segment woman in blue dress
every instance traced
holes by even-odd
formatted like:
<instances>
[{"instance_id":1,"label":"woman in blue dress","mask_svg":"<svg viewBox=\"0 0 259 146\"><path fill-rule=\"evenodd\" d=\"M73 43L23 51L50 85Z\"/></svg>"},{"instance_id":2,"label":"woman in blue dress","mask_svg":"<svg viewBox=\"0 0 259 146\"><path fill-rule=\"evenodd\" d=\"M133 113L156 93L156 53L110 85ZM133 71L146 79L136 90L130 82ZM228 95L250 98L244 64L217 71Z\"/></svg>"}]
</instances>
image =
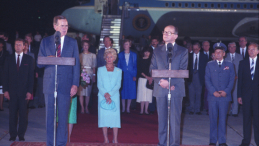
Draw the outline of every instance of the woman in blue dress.
<instances>
[{"instance_id":1,"label":"woman in blue dress","mask_svg":"<svg viewBox=\"0 0 259 146\"><path fill-rule=\"evenodd\" d=\"M130 107L131 101L132 99L136 99L136 84L137 66L137 54L131 51L130 50L131 45L131 41L126 39L123 44L124 51L118 54L118 62L117 66L123 71L123 83L121 92L122 102L122 113L126 112L125 111L125 101L127 98L127 113L130 113Z\"/></svg>"},{"instance_id":2,"label":"woman in blue dress","mask_svg":"<svg viewBox=\"0 0 259 146\"><path fill-rule=\"evenodd\" d=\"M113 143L118 143L118 138L117 140L118 132L118 128L121 128L120 111L120 95L119 90L121 86L122 70L114 66L114 62L117 58L117 54L115 50L111 48L110 49L106 49L104 54L104 58L106 62L106 65L98 68L97 77L97 86L99 90L98 95L98 128L102 128L104 137L104 143L109 143L107 131L109 127L114 129L113 130Z\"/></svg>"}]
</instances>

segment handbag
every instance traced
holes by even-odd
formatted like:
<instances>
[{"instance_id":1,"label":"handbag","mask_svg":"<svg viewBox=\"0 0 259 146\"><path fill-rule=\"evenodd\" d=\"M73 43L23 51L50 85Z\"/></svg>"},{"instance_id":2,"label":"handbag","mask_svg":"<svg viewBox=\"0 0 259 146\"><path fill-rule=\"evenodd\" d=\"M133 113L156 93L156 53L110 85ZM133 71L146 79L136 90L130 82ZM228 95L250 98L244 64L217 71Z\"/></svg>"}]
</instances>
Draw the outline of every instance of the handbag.
<instances>
[{"instance_id":1,"label":"handbag","mask_svg":"<svg viewBox=\"0 0 259 146\"><path fill-rule=\"evenodd\" d=\"M114 102L113 100L110 104L106 103L106 100L105 99L101 101L100 106L102 109L106 110L110 110L114 112L116 111L116 107Z\"/></svg>"},{"instance_id":2,"label":"handbag","mask_svg":"<svg viewBox=\"0 0 259 146\"><path fill-rule=\"evenodd\" d=\"M150 85L148 79L146 83L146 88L153 90L154 86L154 79Z\"/></svg>"}]
</instances>

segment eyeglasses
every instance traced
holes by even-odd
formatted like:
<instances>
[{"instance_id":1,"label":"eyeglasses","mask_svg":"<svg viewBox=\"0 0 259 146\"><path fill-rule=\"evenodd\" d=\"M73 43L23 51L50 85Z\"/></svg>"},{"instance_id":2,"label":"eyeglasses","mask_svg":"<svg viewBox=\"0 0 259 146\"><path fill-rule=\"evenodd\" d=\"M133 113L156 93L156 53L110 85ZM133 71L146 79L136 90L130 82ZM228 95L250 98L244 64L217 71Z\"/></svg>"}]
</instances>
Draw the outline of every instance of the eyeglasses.
<instances>
[{"instance_id":1,"label":"eyeglasses","mask_svg":"<svg viewBox=\"0 0 259 146\"><path fill-rule=\"evenodd\" d=\"M171 36L172 34L176 34L175 33L164 31L162 31L162 34L165 35Z\"/></svg>"},{"instance_id":2,"label":"eyeglasses","mask_svg":"<svg viewBox=\"0 0 259 146\"><path fill-rule=\"evenodd\" d=\"M68 28L70 26L66 25L56 25L59 26L63 28Z\"/></svg>"}]
</instances>

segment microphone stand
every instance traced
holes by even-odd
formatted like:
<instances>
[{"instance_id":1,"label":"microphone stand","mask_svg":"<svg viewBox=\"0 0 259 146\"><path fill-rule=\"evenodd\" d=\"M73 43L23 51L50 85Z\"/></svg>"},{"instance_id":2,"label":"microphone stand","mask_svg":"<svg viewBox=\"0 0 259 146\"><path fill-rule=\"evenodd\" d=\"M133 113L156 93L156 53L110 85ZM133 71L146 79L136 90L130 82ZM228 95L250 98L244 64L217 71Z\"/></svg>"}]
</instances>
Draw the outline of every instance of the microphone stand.
<instances>
[{"instance_id":1,"label":"microphone stand","mask_svg":"<svg viewBox=\"0 0 259 146\"><path fill-rule=\"evenodd\" d=\"M171 145L170 144L170 132L169 134L170 130L170 110L171 106L170 108L171 104L171 89L170 88L171 78L170 76L168 81L169 83L168 87L169 85L168 98L168 119L167 123L168 121L167 126L167 146ZM171 65L172 55L170 51L169 62L169 70L171 70Z\"/></svg>"},{"instance_id":2,"label":"microphone stand","mask_svg":"<svg viewBox=\"0 0 259 146\"><path fill-rule=\"evenodd\" d=\"M53 142L54 146L56 146L56 120L57 116L56 118L57 114L56 116L57 112L57 84L58 86L57 81L57 65L55 65L55 83L54 98L54 141ZM57 57L58 44L56 44L56 53L55 57Z\"/></svg>"}]
</instances>

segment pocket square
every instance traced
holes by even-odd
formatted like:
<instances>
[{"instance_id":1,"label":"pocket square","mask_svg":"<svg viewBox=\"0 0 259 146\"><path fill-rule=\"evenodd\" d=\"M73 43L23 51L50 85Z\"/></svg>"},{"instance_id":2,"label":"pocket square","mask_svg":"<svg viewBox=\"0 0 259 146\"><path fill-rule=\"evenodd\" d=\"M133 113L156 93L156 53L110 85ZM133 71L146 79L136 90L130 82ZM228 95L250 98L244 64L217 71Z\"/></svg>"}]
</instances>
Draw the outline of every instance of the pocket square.
<instances>
[{"instance_id":1,"label":"pocket square","mask_svg":"<svg viewBox=\"0 0 259 146\"><path fill-rule=\"evenodd\" d=\"M227 66L225 66L224 70L229 70L229 67Z\"/></svg>"}]
</instances>

